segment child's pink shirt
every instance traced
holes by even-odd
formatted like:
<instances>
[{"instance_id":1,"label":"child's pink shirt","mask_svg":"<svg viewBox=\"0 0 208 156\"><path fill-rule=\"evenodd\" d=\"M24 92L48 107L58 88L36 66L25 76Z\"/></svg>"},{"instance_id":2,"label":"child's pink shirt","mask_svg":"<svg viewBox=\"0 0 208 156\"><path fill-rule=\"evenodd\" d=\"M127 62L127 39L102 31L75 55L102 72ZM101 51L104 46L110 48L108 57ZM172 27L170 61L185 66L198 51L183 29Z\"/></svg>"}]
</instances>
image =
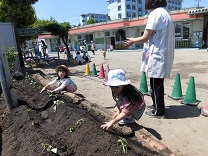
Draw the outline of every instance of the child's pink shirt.
<instances>
[{"instance_id":1,"label":"child's pink shirt","mask_svg":"<svg viewBox=\"0 0 208 156\"><path fill-rule=\"evenodd\" d=\"M136 105L136 108L135 105L131 104L129 100L125 97L122 97L120 98L119 99L116 103L116 105L120 111L120 112L127 113L125 114L130 115L133 111L133 110L137 109L140 110L144 104L144 101L141 103L138 102Z\"/></svg>"}]
</instances>

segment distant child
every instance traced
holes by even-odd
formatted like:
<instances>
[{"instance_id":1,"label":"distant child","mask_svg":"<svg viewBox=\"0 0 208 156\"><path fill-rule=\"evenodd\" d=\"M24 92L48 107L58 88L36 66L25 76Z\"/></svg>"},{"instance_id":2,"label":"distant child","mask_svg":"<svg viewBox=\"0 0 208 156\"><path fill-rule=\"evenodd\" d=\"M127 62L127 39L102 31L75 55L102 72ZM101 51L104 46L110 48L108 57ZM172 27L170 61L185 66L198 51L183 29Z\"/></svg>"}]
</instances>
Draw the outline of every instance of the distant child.
<instances>
[{"instance_id":1,"label":"distant child","mask_svg":"<svg viewBox=\"0 0 208 156\"><path fill-rule=\"evenodd\" d=\"M77 85L71 80L69 76L70 72L70 71L65 65L61 65L57 67L56 67L55 71L56 71L58 77L54 80L50 82L44 87L43 88L40 92L41 93L46 90L52 93L57 93L61 91L67 91L72 93L76 91L77 89ZM55 86L53 85L58 84L58 87L57 88L53 90L49 90L48 87Z\"/></svg>"},{"instance_id":2,"label":"distant child","mask_svg":"<svg viewBox=\"0 0 208 156\"><path fill-rule=\"evenodd\" d=\"M102 54L105 60L106 56L106 53L107 49L105 47L104 50Z\"/></svg>"},{"instance_id":3,"label":"distant child","mask_svg":"<svg viewBox=\"0 0 208 156\"><path fill-rule=\"evenodd\" d=\"M85 64L86 63L90 62L91 58L88 53L84 51L83 54L82 58L85 60Z\"/></svg>"},{"instance_id":4,"label":"distant child","mask_svg":"<svg viewBox=\"0 0 208 156\"><path fill-rule=\"evenodd\" d=\"M95 54L95 44L92 40L91 43L91 50L93 54L94 56Z\"/></svg>"},{"instance_id":5,"label":"distant child","mask_svg":"<svg viewBox=\"0 0 208 156\"><path fill-rule=\"evenodd\" d=\"M143 114L146 106L144 100L142 93L139 92L134 86L130 84L132 82L126 78L125 73L122 69L118 69L114 70L110 70L108 74L108 82L104 85L110 86L112 93L113 98L116 102L116 106L114 110L114 114L112 116L112 120L102 125L101 124L101 128L106 129L106 130L111 127L114 123L118 122L118 124L123 124L134 123L135 119L139 120Z\"/></svg>"},{"instance_id":6,"label":"distant child","mask_svg":"<svg viewBox=\"0 0 208 156\"><path fill-rule=\"evenodd\" d=\"M84 60L80 54L80 52L77 52L75 58L77 64L83 64L84 62Z\"/></svg>"}]
</instances>

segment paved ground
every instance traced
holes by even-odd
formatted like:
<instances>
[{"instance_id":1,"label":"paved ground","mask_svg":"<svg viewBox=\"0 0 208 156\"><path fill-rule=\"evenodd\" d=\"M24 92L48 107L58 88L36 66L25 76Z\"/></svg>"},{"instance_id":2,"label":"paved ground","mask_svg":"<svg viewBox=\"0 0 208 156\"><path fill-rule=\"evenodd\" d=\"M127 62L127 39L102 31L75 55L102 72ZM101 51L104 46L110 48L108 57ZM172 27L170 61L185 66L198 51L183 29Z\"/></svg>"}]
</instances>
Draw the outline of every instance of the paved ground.
<instances>
[{"instance_id":1,"label":"paved ground","mask_svg":"<svg viewBox=\"0 0 208 156\"><path fill-rule=\"evenodd\" d=\"M145 115L137 122L144 127L172 150L175 155L179 155L194 156L198 155L203 156L207 156L208 150L206 143L208 139L208 135L207 131L208 127L208 119L200 114L200 108L203 107L208 99L208 60L208 54L206 50L188 49L176 49L174 63L170 79L165 79L165 91L166 119L157 119L149 118ZM103 85L103 79L99 79L99 77L95 77L85 76L85 65L69 65L71 72L71 78L77 83L78 87L76 94L83 96L88 100L92 102L103 106L111 110L114 106L115 103L112 98L110 88ZM91 69L94 62L99 75L100 66L103 64L105 70L107 65L109 65L110 69L122 68L126 73L127 77L131 80L133 85L139 87L141 76L140 68L141 62L141 50L138 51L129 51L111 52L107 52L107 57L104 59L101 52L96 52L96 55L92 55L89 51L93 61L89 64ZM172 92L174 82L176 73L179 73L181 77L182 91L185 96L189 80L192 75L195 79L195 88L197 100L201 101L198 106L191 106L183 105L178 101L173 100L168 97ZM149 96L145 96L145 100L147 104L151 104L151 99ZM54 69L49 69L44 72L50 73L54 73ZM147 78L148 86L150 81ZM53 56L57 54L49 54Z\"/></svg>"}]
</instances>

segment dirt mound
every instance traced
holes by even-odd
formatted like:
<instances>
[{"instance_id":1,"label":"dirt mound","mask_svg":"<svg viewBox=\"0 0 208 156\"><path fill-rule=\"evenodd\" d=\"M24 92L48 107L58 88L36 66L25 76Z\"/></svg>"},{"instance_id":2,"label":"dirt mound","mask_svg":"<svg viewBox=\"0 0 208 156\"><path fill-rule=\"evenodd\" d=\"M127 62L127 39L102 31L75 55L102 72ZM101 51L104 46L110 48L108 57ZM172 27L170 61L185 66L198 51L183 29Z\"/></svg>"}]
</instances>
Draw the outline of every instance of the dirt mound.
<instances>
[{"instance_id":1,"label":"dirt mound","mask_svg":"<svg viewBox=\"0 0 208 156\"><path fill-rule=\"evenodd\" d=\"M19 107L16 108L9 113L7 111L6 106L2 96L0 100L1 144L1 156L38 156L36 155L44 156L49 155L72 156L80 156L84 155L89 156L91 155L96 156L107 156L105 155L113 156L130 155L128 156L143 155L158 155L143 147L135 140L134 136L126 136L127 143L127 152L125 155L121 146L118 142L118 140L124 138L116 134L105 131L100 128L101 123L93 116L80 106L72 103L72 99L63 95L50 97L46 92L39 94L40 88L43 87L31 78L28 76L23 80L14 82L14 84L19 103ZM53 148L53 153L49 150ZM56 153L57 148L57 155Z\"/></svg>"}]
</instances>

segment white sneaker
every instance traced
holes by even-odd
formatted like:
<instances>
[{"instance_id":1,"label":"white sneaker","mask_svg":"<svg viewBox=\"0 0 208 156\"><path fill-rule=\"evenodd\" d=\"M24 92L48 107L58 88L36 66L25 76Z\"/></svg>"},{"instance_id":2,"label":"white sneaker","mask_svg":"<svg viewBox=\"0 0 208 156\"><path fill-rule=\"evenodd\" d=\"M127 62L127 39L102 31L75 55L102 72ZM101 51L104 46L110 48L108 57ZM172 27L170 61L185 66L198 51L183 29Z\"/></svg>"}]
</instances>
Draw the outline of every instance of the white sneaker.
<instances>
[{"instance_id":1,"label":"white sneaker","mask_svg":"<svg viewBox=\"0 0 208 156\"><path fill-rule=\"evenodd\" d=\"M122 125L132 123L136 122L135 121L135 119L131 117L126 117L128 118L125 118L119 121L118 124Z\"/></svg>"}]
</instances>

